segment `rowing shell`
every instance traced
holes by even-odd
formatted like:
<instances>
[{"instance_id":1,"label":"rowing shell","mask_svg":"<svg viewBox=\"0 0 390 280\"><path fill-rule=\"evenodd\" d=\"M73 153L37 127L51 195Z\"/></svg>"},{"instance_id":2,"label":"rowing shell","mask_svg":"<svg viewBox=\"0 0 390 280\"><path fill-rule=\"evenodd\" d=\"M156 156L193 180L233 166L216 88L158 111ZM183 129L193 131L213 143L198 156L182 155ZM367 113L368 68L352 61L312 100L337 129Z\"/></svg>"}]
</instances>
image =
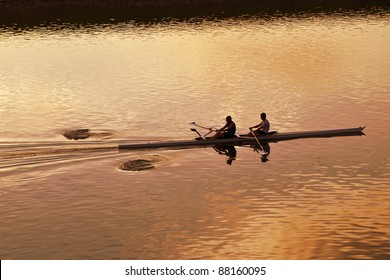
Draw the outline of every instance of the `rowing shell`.
<instances>
[{"instance_id":1,"label":"rowing shell","mask_svg":"<svg viewBox=\"0 0 390 280\"><path fill-rule=\"evenodd\" d=\"M241 137L217 139L191 140L186 140L168 141L127 144L118 145L118 149L123 150L154 149L157 148L169 148L192 147L196 147L220 145L256 145L256 140L252 137L245 137L241 136ZM365 135L363 131L365 127L359 127L353 128L327 130L294 132L278 133L271 135L259 135L258 140L262 143L276 142L290 140L306 138L324 138L342 136L358 136Z\"/></svg>"}]
</instances>

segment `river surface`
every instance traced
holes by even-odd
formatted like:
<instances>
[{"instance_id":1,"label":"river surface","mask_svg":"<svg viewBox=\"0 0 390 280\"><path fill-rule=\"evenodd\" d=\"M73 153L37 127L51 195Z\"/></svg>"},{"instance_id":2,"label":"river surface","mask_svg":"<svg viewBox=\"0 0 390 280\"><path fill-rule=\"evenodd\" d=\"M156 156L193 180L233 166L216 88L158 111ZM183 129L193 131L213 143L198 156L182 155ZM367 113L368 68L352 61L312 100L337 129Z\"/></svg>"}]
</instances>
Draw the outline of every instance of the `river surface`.
<instances>
[{"instance_id":1,"label":"river surface","mask_svg":"<svg viewBox=\"0 0 390 280\"><path fill-rule=\"evenodd\" d=\"M0 259L390 259L390 15L386 13L350 13L253 16L229 18L199 18L142 23L133 21L95 25L75 25L58 23L27 28L1 27L0 35ZM206 126L222 127L227 115L232 115L240 133L247 133L249 127L259 123L260 112L266 112L273 131L285 132L366 126L364 136L293 140L271 144L267 163L261 161L261 155L248 147L236 147L237 157L228 164L230 158L210 148L118 152L117 144L160 140L191 139L198 135L189 130L191 121ZM124 171L117 168L125 161L152 157L158 158L154 168L141 171ZM93 133L89 139L67 140L61 133L74 129L90 129Z\"/></svg>"}]
</instances>

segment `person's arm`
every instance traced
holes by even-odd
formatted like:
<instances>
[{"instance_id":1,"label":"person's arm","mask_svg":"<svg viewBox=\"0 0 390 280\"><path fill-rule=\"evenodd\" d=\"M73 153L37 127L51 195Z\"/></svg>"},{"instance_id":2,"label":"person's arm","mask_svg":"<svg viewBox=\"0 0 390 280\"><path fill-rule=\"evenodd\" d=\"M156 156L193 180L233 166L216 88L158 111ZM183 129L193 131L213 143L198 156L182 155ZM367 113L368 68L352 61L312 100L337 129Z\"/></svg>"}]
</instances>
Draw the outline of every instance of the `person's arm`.
<instances>
[{"instance_id":1,"label":"person's arm","mask_svg":"<svg viewBox=\"0 0 390 280\"><path fill-rule=\"evenodd\" d=\"M226 129L228 126L228 124L225 124L222 128L217 130L218 132L226 130Z\"/></svg>"},{"instance_id":2,"label":"person's arm","mask_svg":"<svg viewBox=\"0 0 390 280\"><path fill-rule=\"evenodd\" d=\"M263 122L260 123L260 124L250 127L249 129L257 128L261 128L263 124Z\"/></svg>"}]
</instances>

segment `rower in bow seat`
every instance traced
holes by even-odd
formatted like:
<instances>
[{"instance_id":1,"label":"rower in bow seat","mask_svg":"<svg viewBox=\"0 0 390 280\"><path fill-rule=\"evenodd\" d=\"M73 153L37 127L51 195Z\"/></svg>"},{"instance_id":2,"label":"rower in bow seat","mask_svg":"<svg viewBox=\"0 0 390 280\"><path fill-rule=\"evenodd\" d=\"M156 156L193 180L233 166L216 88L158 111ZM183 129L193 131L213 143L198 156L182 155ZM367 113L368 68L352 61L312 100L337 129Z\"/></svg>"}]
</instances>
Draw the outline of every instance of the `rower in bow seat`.
<instances>
[{"instance_id":1,"label":"rower in bow seat","mask_svg":"<svg viewBox=\"0 0 390 280\"><path fill-rule=\"evenodd\" d=\"M266 112L265 114L264 112L260 114L261 122L255 126L249 127L250 130L257 129L253 131L255 134L259 136L264 135L271 135L277 133L276 131L269 131L270 129L270 124L268 120L267 121ZM243 136L253 136L250 131L248 134L242 135Z\"/></svg>"}]
</instances>

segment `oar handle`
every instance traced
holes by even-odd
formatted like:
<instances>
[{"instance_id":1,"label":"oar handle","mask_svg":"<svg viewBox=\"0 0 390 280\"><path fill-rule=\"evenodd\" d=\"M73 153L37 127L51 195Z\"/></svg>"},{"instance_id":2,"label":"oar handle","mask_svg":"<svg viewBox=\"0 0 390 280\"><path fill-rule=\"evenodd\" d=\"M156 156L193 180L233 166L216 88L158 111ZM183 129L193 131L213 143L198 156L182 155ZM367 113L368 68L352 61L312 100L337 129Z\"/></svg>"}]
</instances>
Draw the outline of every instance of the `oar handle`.
<instances>
[{"instance_id":1,"label":"oar handle","mask_svg":"<svg viewBox=\"0 0 390 280\"><path fill-rule=\"evenodd\" d=\"M252 129L251 127L250 130L250 131L253 136L258 144L259 147L262 152L263 150L263 149L258 139Z\"/></svg>"},{"instance_id":2,"label":"oar handle","mask_svg":"<svg viewBox=\"0 0 390 280\"><path fill-rule=\"evenodd\" d=\"M206 129L212 131L216 131L217 129L213 127L207 127L200 125L199 125L195 122L191 122L193 123L189 123L191 124L201 128Z\"/></svg>"}]
</instances>

